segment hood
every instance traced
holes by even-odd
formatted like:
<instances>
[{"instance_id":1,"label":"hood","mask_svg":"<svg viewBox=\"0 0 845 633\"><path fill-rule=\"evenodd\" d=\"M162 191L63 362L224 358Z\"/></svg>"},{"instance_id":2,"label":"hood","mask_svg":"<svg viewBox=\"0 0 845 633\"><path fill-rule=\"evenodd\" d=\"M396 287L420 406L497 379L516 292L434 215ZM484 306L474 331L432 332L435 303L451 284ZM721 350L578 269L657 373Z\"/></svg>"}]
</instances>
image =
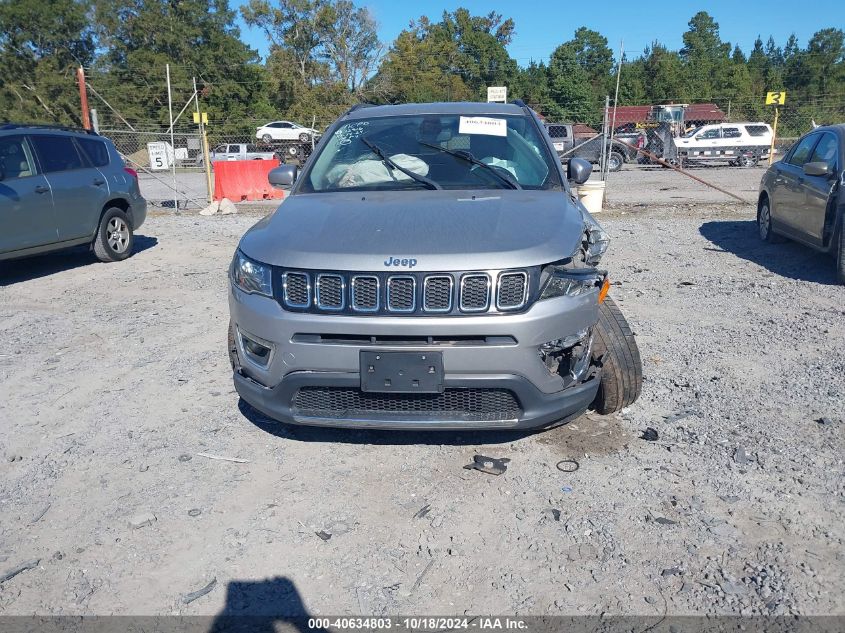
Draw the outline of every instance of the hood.
<instances>
[{"instance_id":1,"label":"hood","mask_svg":"<svg viewBox=\"0 0 845 633\"><path fill-rule=\"evenodd\" d=\"M499 269L546 264L572 255L580 244L585 227L581 213L564 191L493 190L457 191L406 191L384 192L341 192L291 195L275 212L252 227L241 240L240 247L247 256L261 262L292 268L350 271L435 271Z\"/></svg>"}]
</instances>

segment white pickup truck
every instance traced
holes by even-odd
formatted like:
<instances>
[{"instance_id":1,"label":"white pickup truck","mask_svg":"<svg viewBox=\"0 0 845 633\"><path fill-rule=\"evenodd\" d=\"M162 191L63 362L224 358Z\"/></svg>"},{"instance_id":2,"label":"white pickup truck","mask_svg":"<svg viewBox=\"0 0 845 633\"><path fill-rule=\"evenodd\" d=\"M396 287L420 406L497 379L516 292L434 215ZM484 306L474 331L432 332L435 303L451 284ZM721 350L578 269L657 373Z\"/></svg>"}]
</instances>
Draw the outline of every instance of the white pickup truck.
<instances>
[{"instance_id":1,"label":"white pickup truck","mask_svg":"<svg viewBox=\"0 0 845 633\"><path fill-rule=\"evenodd\" d=\"M261 150L256 144L231 143L229 144L222 144L214 148L210 153L210 158L211 162L224 161L251 160L270 160L276 158L274 150Z\"/></svg>"}]
</instances>

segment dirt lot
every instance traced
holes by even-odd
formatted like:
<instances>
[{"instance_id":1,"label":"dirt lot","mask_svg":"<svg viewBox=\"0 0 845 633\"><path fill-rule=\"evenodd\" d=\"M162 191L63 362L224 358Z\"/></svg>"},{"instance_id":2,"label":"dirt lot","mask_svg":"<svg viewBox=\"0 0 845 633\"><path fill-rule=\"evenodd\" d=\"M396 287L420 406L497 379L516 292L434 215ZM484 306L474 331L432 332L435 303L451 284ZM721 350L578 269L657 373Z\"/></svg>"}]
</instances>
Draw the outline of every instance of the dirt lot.
<instances>
[{"instance_id":1,"label":"dirt lot","mask_svg":"<svg viewBox=\"0 0 845 633\"><path fill-rule=\"evenodd\" d=\"M845 614L845 478L845 289L835 283L832 261L793 244L759 245L750 207L725 204L665 172L647 172L647 185L617 187L612 211L600 217L614 239L606 262L616 283L611 291L636 329L647 377L641 399L622 414L605 419L590 414L560 429L538 434L430 434L319 430L275 425L239 402L232 386L225 351L227 265L239 237L258 216L213 217L154 215L141 230L133 259L107 266L78 251L2 265L0 280L0 575L30 560L39 563L0 584L0 614L416 613L623 614L762 613ZM475 453L512 459L500 478L462 469ZM761 170L724 170L752 198ZM560 459L577 459L580 470L564 474L554 466ZM217 581L209 593L185 605L184 595ZM247 463L212 460L197 453L243 458ZM658 430L658 441L639 439L647 426Z\"/></svg>"}]
</instances>

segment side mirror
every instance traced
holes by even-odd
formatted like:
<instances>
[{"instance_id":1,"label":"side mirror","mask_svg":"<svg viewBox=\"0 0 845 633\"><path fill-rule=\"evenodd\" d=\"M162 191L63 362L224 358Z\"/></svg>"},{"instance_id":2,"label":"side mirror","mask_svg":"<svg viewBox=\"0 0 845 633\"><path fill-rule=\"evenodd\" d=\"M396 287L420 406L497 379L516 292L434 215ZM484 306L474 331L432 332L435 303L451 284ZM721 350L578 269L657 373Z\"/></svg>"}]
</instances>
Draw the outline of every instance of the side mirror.
<instances>
[{"instance_id":1,"label":"side mirror","mask_svg":"<svg viewBox=\"0 0 845 633\"><path fill-rule=\"evenodd\" d=\"M816 161L803 164L803 170L806 175L813 176L829 176L832 172L828 163L820 161Z\"/></svg>"},{"instance_id":2,"label":"side mirror","mask_svg":"<svg viewBox=\"0 0 845 633\"><path fill-rule=\"evenodd\" d=\"M282 165L271 170L268 174L268 182L276 188L287 189L291 187L295 181L297 176L297 167L293 165Z\"/></svg>"},{"instance_id":3,"label":"side mirror","mask_svg":"<svg viewBox=\"0 0 845 633\"><path fill-rule=\"evenodd\" d=\"M569 181L579 185L585 183L590 177L592 170L592 164L586 160L581 158L573 158L568 162L567 171L567 177Z\"/></svg>"}]
</instances>

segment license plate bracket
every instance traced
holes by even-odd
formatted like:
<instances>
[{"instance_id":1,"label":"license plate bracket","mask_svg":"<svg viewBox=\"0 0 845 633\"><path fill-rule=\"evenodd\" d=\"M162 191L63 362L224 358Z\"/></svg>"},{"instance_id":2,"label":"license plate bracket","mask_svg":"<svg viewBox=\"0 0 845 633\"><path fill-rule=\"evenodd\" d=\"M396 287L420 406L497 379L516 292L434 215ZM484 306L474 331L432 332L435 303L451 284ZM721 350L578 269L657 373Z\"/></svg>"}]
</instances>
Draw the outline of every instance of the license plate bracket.
<instances>
[{"instance_id":1,"label":"license plate bracket","mask_svg":"<svg viewBox=\"0 0 845 633\"><path fill-rule=\"evenodd\" d=\"M442 352L386 352L361 350L360 358L361 391L366 392L391 393L443 393L443 373Z\"/></svg>"}]
</instances>

